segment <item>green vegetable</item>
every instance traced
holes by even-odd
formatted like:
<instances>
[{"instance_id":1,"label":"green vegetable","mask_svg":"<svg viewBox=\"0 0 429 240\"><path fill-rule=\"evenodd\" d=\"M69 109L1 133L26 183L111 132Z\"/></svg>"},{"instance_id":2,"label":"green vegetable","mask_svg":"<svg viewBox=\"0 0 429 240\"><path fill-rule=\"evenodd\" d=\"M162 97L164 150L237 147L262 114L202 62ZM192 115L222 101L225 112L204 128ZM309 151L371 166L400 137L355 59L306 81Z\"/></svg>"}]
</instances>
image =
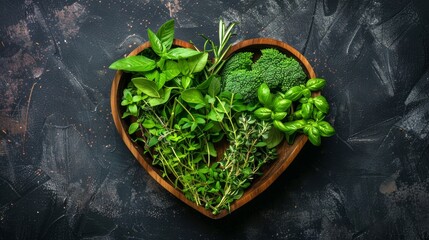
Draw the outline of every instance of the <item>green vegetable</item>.
<instances>
[{"instance_id":1,"label":"green vegetable","mask_svg":"<svg viewBox=\"0 0 429 240\"><path fill-rule=\"evenodd\" d=\"M307 81L306 86L310 91L319 91L323 89L323 88L326 84L326 80L319 78L312 78Z\"/></svg>"},{"instance_id":2,"label":"green vegetable","mask_svg":"<svg viewBox=\"0 0 429 240\"><path fill-rule=\"evenodd\" d=\"M240 94L246 102L255 102L257 99L257 93L256 95L257 90L261 84L257 81L258 77L258 73L254 71L238 70L232 72L228 75L223 78L224 86L223 90L238 94Z\"/></svg>"},{"instance_id":3,"label":"green vegetable","mask_svg":"<svg viewBox=\"0 0 429 240\"><path fill-rule=\"evenodd\" d=\"M261 84L266 84L270 90L280 90L285 92L294 86L304 84L306 76L300 64L294 59L287 56L275 49L268 48L260 50L262 54L257 61L253 63L253 53L247 52L240 52L231 57L226 63L221 75L224 83L223 86L225 91L230 91L242 95L244 100L249 103L256 102L256 96L254 94Z\"/></svg>"},{"instance_id":4,"label":"green vegetable","mask_svg":"<svg viewBox=\"0 0 429 240\"><path fill-rule=\"evenodd\" d=\"M262 120L266 120L270 119L273 113L272 110L271 110L267 108L263 107L258 109L253 113L257 116L256 117Z\"/></svg>"},{"instance_id":5,"label":"green vegetable","mask_svg":"<svg viewBox=\"0 0 429 240\"><path fill-rule=\"evenodd\" d=\"M288 57L276 49L269 48L267 49L261 49L262 56L252 65L252 69L258 72L260 77L260 81L268 84L271 89L278 89L284 92L288 90L292 87L297 85L304 84L306 80L306 75L298 61L291 57Z\"/></svg>"},{"instance_id":6,"label":"green vegetable","mask_svg":"<svg viewBox=\"0 0 429 240\"><path fill-rule=\"evenodd\" d=\"M237 70L245 70L250 71L252 67L253 61L253 53L251 52L240 52L236 54L235 54L231 57L228 60L223 67L221 75L223 76L227 76L231 74L233 72Z\"/></svg>"}]
</instances>

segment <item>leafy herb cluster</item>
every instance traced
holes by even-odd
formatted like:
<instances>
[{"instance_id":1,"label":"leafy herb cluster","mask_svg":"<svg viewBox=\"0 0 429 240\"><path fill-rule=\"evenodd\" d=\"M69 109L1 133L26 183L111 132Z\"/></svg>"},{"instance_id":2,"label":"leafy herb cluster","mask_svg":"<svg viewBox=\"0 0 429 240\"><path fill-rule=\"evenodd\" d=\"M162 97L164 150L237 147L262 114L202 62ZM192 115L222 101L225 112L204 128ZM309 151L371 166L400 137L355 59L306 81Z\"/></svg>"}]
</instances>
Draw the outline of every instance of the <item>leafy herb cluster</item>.
<instances>
[{"instance_id":1,"label":"leafy herb cluster","mask_svg":"<svg viewBox=\"0 0 429 240\"><path fill-rule=\"evenodd\" d=\"M305 134L313 145L318 146L321 144L321 137L329 137L335 134L334 128L324 119L329 110L329 105L325 97L321 95L312 97L312 92L319 91L326 85L326 80L319 78L313 78L308 80L305 85L294 86L284 93L279 92L272 94L267 84L262 84L258 90L258 97L259 101L263 106L255 110L254 114L259 119L272 122L273 126L275 127L271 133L270 138L273 146L282 141L284 135L289 143L292 143L297 133L301 133ZM293 111L294 102L297 110ZM280 135L278 131L285 133Z\"/></svg>"},{"instance_id":2,"label":"leafy herb cluster","mask_svg":"<svg viewBox=\"0 0 429 240\"><path fill-rule=\"evenodd\" d=\"M310 79L306 85L301 85L290 88L286 93L272 93L266 84L258 84L259 90L253 93L260 101L249 102L239 93L232 91L225 91L220 73L225 63L224 57L230 47L228 43L235 23L226 26L221 19L219 23L219 45L207 38L203 50L184 48L173 46L174 32L174 19L163 24L156 33L148 29L148 35L151 46L138 55L124 58L113 63L110 68L131 73L132 79L124 90L121 104L124 108L123 118L129 118L131 122L127 131L135 141L143 142L146 153L152 157L154 165L158 166L162 173L175 187L180 189L188 199L211 210L215 215L224 209L228 210L233 202L241 197L254 178L261 173L265 164L277 158L277 153L274 147L280 143L284 135L289 141L298 131L307 134L311 142L316 145L320 144L320 136L333 135L333 128L323 119L329 107L325 98L310 98L310 92L320 90L325 83L320 79ZM224 152L218 152L218 147L225 141L229 143ZM293 101L299 101L296 110L292 111ZM208 61L210 54L212 60Z\"/></svg>"}]
</instances>

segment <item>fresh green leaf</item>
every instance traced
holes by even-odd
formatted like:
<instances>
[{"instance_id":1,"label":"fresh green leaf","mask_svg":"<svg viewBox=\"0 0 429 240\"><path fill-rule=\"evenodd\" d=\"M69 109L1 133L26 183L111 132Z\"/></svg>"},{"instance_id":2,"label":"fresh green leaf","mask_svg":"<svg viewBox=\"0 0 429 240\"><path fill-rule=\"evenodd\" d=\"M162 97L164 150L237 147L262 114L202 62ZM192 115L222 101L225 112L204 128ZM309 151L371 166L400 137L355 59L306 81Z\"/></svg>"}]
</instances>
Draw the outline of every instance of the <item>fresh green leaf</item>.
<instances>
[{"instance_id":1,"label":"fresh green leaf","mask_svg":"<svg viewBox=\"0 0 429 240\"><path fill-rule=\"evenodd\" d=\"M161 97L160 93L158 92L158 88L156 83L142 77L136 77L138 78L134 78L131 80L137 89L138 89L145 94L151 97L155 97L157 98Z\"/></svg>"},{"instance_id":2,"label":"fresh green leaf","mask_svg":"<svg viewBox=\"0 0 429 240\"><path fill-rule=\"evenodd\" d=\"M307 81L306 86L309 90L314 91L318 91L322 89L326 85L326 81L325 79L317 78L312 78Z\"/></svg>"},{"instance_id":3,"label":"fresh green leaf","mask_svg":"<svg viewBox=\"0 0 429 240\"><path fill-rule=\"evenodd\" d=\"M163 88L165 89L161 89L160 94L160 98L149 98L148 101L149 105L153 107L154 106L160 105L166 103L169 99L171 94L172 88Z\"/></svg>"},{"instance_id":4,"label":"fresh green leaf","mask_svg":"<svg viewBox=\"0 0 429 240\"><path fill-rule=\"evenodd\" d=\"M264 141L267 143L267 147L269 148L273 148L275 147L282 142L284 135L280 130L274 127L269 130L267 139Z\"/></svg>"},{"instance_id":5,"label":"fresh green leaf","mask_svg":"<svg viewBox=\"0 0 429 240\"><path fill-rule=\"evenodd\" d=\"M169 81L176 77L180 74L180 71L177 69L167 69L163 71L162 72L161 74L165 76L166 81Z\"/></svg>"},{"instance_id":6,"label":"fresh green leaf","mask_svg":"<svg viewBox=\"0 0 429 240\"><path fill-rule=\"evenodd\" d=\"M195 56L189 57L187 60L188 65L191 73L195 73L199 72L203 70L207 63L208 58L208 54L206 51L205 53L199 54Z\"/></svg>"},{"instance_id":7,"label":"fresh green leaf","mask_svg":"<svg viewBox=\"0 0 429 240\"><path fill-rule=\"evenodd\" d=\"M182 87L185 89L187 89L190 85L192 81L192 78L189 76L182 76L182 81L181 79Z\"/></svg>"},{"instance_id":8,"label":"fresh green leaf","mask_svg":"<svg viewBox=\"0 0 429 240\"><path fill-rule=\"evenodd\" d=\"M308 98L312 97L311 96L311 91L309 89L305 88L302 90L302 93L303 97Z\"/></svg>"},{"instance_id":9,"label":"fresh green leaf","mask_svg":"<svg viewBox=\"0 0 429 240\"><path fill-rule=\"evenodd\" d=\"M206 123L205 119L198 117L196 117L195 120L196 123L199 124L205 124Z\"/></svg>"},{"instance_id":10,"label":"fresh green leaf","mask_svg":"<svg viewBox=\"0 0 429 240\"><path fill-rule=\"evenodd\" d=\"M156 66L156 62L155 61L144 56L138 55L136 56L131 56L117 60L109 66L110 69L119 70L138 72L145 72L153 70Z\"/></svg>"},{"instance_id":11,"label":"fresh green leaf","mask_svg":"<svg viewBox=\"0 0 429 240\"><path fill-rule=\"evenodd\" d=\"M277 120L281 121L282 120L287 116L287 112L276 112L274 113L273 113L271 117L273 120Z\"/></svg>"},{"instance_id":12,"label":"fresh green leaf","mask_svg":"<svg viewBox=\"0 0 429 240\"><path fill-rule=\"evenodd\" d=\"M259 142L254 146L257 147L263 147L267 146L267 143L265 142Z\"/></svg>"},{"instance_id":13,"label":"fresh green leaf","mask_svg":"<svg viewBox=\"0 0 429 240\"><path fill-rule=\"evenodd\" d=\"M295 86L291 88L285 93L284 98L288 99L292 101L295 101L301 98L302 94L303 88L302 86Z\"/></svg>"},{"instance_id":14,"label":"fresh green leaf","mask_svg":"<svg viewBox=\"0 0 429 240\"><path fill-rule=\"evenodd\" d=\"M165 49L168 50L171 48L174 38L174 19L170 19L170 20L164 23L159 29L156 34L156 35L160 40Z\"/></svg>"},{"instance_id":15,"label":"fresh green leaf","mask_svg":"<svg viewBox=\"0 0 429 240\"><path fill-rule=\"evenodd\" d=\"M158 138L154 136L152 137L151 137L148 143L148 146L151 147L152 147L158 143Z\"/></svg>"},{"instance_id":16,"label":"fresh green leaf","mask_svg":"<svg viewBox=\"0 0 429 240\"><path fill-rule=\"evenodd\" d=\"M138 109L136 104L131 104L133 105L128 105L128 110L132 115L136 116L138 112Z\"/></svg>"},{"instance_id":17,"label":"fresh green leaf","mask_svg":"<svg viewBox=\"0 0 429 240\"><path fill-rule=\"evenodd\" d=\"M308 133L308 138L311 143L316 146L320 146L321 142L321 137L319 131L316 127L310 127Z\"/></svg>"},{"instance_id":18,"label":"fresh green leaf","mask_svg":"<svg viewBox=\"0 0 429 240\"><path fill-rule=\"evenodd\" d=\"M179 73L178 74L180 73L179 65L177 61L173 60L166 60L164 66L163 71L168 70L173 70Z\"/></svg>"},{"instance_id":19,"label":"fresh green leaf","mask_svg":"<svg viewBox=\"0 0 429 240\"><path fill-rule=\"evenodd\" d=\"M317 127L319 130L321 136L324 137L328 137L332 136L336 133L334 128L333 128L329 122L325 121L321 121L317 123Z\"/></svg>"},{"instance_id":20,"label":"fresh green leaf","mask_svg":"<svg viewBox=\"0 0 429 240\"><path fill-rule=\"evenodd\" d=\"M287 110L291 107L292 101L288 99L276 98L275 98L273 102L273 110L276 112L287 112Z\"/></svg>"},{"instance_id":21,"label":"fresh green leaf","mask_svg":"<svg viewBox=\"0 0 429 240\"><path fill-rule=\"evenodd\" d=\"M190 89L188 89L184 90L181 94L182 99L186 102L191 103L197 103L195 104L201 103L205 104L204 98L201 92L198 90L194 88Z\"/></svg>"},{"instance_id":22,"label":"fresh green leaf","mask_svg":"<svg viewBox=\"0 0 429 240\"><path fill-rule=\"evenodd\" d=\"M288 135L292 135L293 134L298 130L304 127L305 123L306 122L302 120L298 120L284 123L274 120L276 121L273 121L274 126L280 130L281 131Z\"/></svg>"},{"instance_id":23,"label":"fresh green leaf","mask_svg":"<svg viewBox=\"0 0 429 240\"><path fill-rule=\"evenodd\" d=\"M325 114L324 113L320 111L316 108L317 109L313 109L313 119L317 121L321 121L325 118Z\"/></svg>"},{"instance_id":24,"label":"fresh green leaf","mask_svg":"<svg viewBox=\"0 0 429 240\"><path fill-rule=\"evenodd\" d=\"M314 98L314 104L317 109L326 114L329 110L329 105L325 97L324 97L320 95Z\"/></svg>"},{"instance_id":25,"label":"fresh green leaf","mask_svg":"<svg viewBox=\"0 0 429 240\"><path fill-rule=\"evenodd\" d=\"M147 129L149 129L155 127L155 122L151 119L145 119L142 124L143 127Z\"/></svg>"},{"instance_id":26,"label":"fresh green leaf","mask_svg":"<svg viewBox=\"0 0 429 240\"><path fill-rule=\"evenodd\" d=\"M190 72L191 71L189 67L188 63L186 59L179 59L178 62L178 67L182 74L184 75L188 75Z\"/></svg>"},{"instance_id":27,"label":"fresh green leaf","mask_svg":"<svg viewBox=\"0 0 429 240\"><path fill-rule=\"evenodd\" d=\"M161 90L161 89L164 85L167 80L166 78L167 78L165 74L162 72L159 76L159 78L154 80L156 81L155 82L157 86L157 89L158 91Z\"/></svg>"},{"instance_id":28,"label":"fresh green leaf","mask_svg":"<svg viewBox=\"0 0 429 240\"><path fill-rule=\"evenodd\" d=\"M121 106L125 106L131 103L127 100L125 99L124 98L121 102Z\"/></svg>"},{"instance_id":29,"label":"fresh green leaf","mask_svg":"<svg viewBox=\"0 0 429 240\"><path fill-rule=\"evenodd\" d=\"M249 105L242 103L244 102L237 101L233 103L232 108L235 112L241 112L252 111L250 112L254 111L254 109L250 109L249 106Z\"/></svg>"},{"instance_id":30,"label":"fresh green leaf","mask_svg":"<svg viewBox=\"0 0 429 240\"><path fill-rule=\"evenodd\" d=\"M194 121L191 125L191 131L193 131L197 128L198 124L195 122Z\"/></svg>"},{"instance_id":31,"label":"fresh green leaf","mask_svg":"<svg viewBox=\"0 0 429 240\"><path fill-rule=\"evenodd\" d=\"M134 122L129 126L128 130L128 134L130 134L130 135L136 132L139 127L139 123L138 122Z\"/></svg>"},{"instance_id":32,"label":"fresh green leaf","mask_svg":"<svg viewBox=\"0 0 429 240\"><path fill-rule=\"evenodd\" d=\"M132 102L138 102L142 100L142 97L138 95L135 95L134 97L133 95Z\"/></svg>"},{"instance_id":33,"label":"fresh green leaf","mask_svg":"<svg viewBox=\"0 0 429 240\"><path fill-rule=\"evenodd\" d=\"M217 157L217 152L212 142L210 142L206 145L208 145L208 153L211 155L209 156L216 157Z\"/></svg>"},{"instance_id":34,"label":"fresh green leaf","mask_svg":"<svg viewBox=\"0 0 429 240\"><path fill-rule=\"evenodd\" d=\"M305 119L307 119L311 117L312 115L313 108L313 104L309 103L303 103L302 106L301 110L302 116Z\"/></svg>"},{"instance_id":35,"label":"fresh green leaf","mask_svg":"<svg viewBox=\"0 0 429 240\"><path fill-rule=\"evenodd\" d=\"M214 77L211 81L208 90L208 94L213 97L214 97L219 93L221 89L221 85L220 78L216 77Z\"/></svg>"},{"instance_id":36,"label":"fresh green leaf","mask_svg":"<svg viewBox=\"0 0 429 240\"><path fill-rule=\"evenodd\" d=\"M174 48L169 50L167 53L166 58L169 59L176 60L180 59L193 57L199 55L203 53L189 48L185 48L177 47L179 48Z\"/></svg>"},{"instance_id":37,"label":"fresh green leaf","mask_svg":"<svg viewBox=\"0 0 429 240\"><path fill-rule=\"evenodd\" d=\"M164 49L163 45L161 41L154 32L152 32L149 28L148 31L148 35L152 50L159 56L163 56Z\"/></svg>"},{"instance_id":38,"label":"fresh green leaf","mask_svg":"<svg viewBox=\"0 0 429 240\"><path fill-rule=\"evenodd\" d=\"M264 107L260 107L262 108L257 109L254 113L256 117L262 120L267 120L271 118L272 110L269 110L271 109Z\"/></svg>"},{"instance_id":39,"label":"fresh green leaf","mask_svg":"<svg viewBox=\"0 0 429 240\"><path fill-rule=\"evenodd\" d=\"M270 89L266 83L264 83L260 85L258 89L257 94L260 103L261 103L266 107L271 104L271 98L272 98L271 94Z\"/></svg>"},{"instance_id":40,"label":"fresh green leaf","mask_svg":"<svg viewBox=\"0 0 429 240\"><path fill-rule=\"evenodd\" d=\"M223 122L222 121L224 117L224 113L220 113L213 109L207 114L207 118L213 121L219 122Z\"/></svg>"}]
</instances>

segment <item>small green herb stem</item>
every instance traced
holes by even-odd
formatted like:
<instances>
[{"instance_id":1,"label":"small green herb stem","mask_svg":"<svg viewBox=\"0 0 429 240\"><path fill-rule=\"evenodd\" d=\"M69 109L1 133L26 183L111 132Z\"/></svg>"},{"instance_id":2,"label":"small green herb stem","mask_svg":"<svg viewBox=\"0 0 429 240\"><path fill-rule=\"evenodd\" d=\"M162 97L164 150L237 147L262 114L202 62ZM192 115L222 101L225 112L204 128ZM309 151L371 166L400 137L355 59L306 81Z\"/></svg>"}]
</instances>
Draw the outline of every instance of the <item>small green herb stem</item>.
<instances>
[{"instance_id":1,"label":"small green herb stem","mask_svg":"<svg viewBox=\"0 0 429 240\"><path fill-rule=\"evenodd\" d=\"M196 121L194 117L190 111L178 100L176 99L178 98L175 98L175 102L176 102L183 107L183 108L192 118L194 122Z\"/></svg>"},{"instance_id":2,"label":"small green herb stem","mask_svg":"<svg viewBox=\"0 0 429 240\"><path fill-rule=\"evenodd\" d=\"M170 117L168 121L169 121L169 127L172 128L173 128L174 116L175 116L176 100L178 98L175 98L175 100L173 104L173 107L172 108Z\"/></svg>"}]
</instances>

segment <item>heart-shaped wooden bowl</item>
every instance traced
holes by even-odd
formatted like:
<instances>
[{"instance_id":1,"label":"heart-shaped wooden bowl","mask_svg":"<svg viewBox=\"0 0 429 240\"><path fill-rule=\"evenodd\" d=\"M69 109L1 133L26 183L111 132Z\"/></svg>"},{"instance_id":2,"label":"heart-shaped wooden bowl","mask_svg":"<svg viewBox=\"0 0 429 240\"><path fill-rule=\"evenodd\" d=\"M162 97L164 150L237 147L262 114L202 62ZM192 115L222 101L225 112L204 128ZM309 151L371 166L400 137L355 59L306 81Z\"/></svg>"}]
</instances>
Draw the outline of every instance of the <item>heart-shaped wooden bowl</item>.
<instances>
[{"instance_id":1,"label":"heart-shaped wooden bowl","mask_svg":"<svg viewBox=\"0 0 429 240\"><path fill-rule=\"evenodd\" d=\"M152 178L168 191L183 202L208 217L215 219L219 219L227 215L231 212L239 208L256 197L271 185L285 170L292 162L307 141L307 137L303 135L297 136L293 145L289 145L285 141L277 147L278 155L278 159L270 163L264 171L262 175L254 180L249 188L244 192L243 196L232 204L229 212L225 210L214 216L211 211L204 208L187 199L181 191L173 186L170 182L163 178L159 169L152 165L152 159L144 154L144 147L139 143L133 142L127 131L131 123L129 119L122 119L124 108L120 105L124 89L131 80L131 75L118 70L112 83L111 94L111 106L114 122L119 133L124 142L130 151ZM230 56L238 52L247 51L254 52L256 56L260 54L260 50L266 48L275 48L282 52L288 56L293 57L300 63L309 78L315 78L314 71L306 58L295 49L286 43L277 40L266 38L257 38L243 41L231 47L226 56ZM128 56L133 56L138 54L150 46L150 42L146 42L132 51ZM175 39L173 45L177 47L194 48L192 44L181 40Z\"/></svg>"}]
</instances>

